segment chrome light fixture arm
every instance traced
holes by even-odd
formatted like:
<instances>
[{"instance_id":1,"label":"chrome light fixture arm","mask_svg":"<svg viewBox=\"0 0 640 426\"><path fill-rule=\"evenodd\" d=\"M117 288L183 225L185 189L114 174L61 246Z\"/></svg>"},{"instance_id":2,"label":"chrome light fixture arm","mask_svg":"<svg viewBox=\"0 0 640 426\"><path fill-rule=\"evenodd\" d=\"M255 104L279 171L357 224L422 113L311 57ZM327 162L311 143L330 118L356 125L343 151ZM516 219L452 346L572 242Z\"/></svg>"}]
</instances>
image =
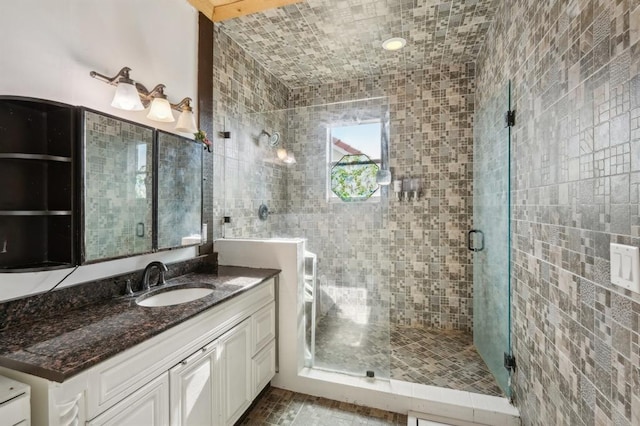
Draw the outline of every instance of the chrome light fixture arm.
<instances>
[{"instance_id":1,"label":"chrome light fixture arm","mask_svg":"<svg viewBox=\"0 0 640 426\"><path fill-rule=\"evenodd\" d=\"M141 84L136 82L135 85L139 93L142 102L146 109L155 97L166 99L166 95L164 93L164 89L167 87L163 84L157 84L151 91L147 90L145 86Z\"/></svg>"},{"instance_id":2,"label":"chrome light fixture arm","mask_svg":"<svg viewBox=\"0 0 640 426\"><path fill-rule=\"evenodd\" d=\"M131 68L125 66L113 77L109 77L95 71L91 71L90 76L111 85L117 86L117 85L121 77L126 82L133 85L133 80L130 78L129 73L131 70ZM136 86L138 85L136 82Z\"/></svg>"}]
</instances>

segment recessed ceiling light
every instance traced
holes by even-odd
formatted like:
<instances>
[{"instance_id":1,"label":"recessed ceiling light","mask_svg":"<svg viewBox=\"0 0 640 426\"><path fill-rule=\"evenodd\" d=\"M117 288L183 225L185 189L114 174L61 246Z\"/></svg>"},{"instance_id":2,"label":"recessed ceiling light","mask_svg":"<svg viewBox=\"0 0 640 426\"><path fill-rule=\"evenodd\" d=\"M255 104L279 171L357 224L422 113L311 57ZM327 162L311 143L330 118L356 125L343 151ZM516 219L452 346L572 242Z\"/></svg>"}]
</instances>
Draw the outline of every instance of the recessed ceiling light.
<instances>
[{"instance_id":1,"label":"recessed ceiling light","mask_svg":"<svg viewBox=\"0 0 640 426\"><path fill-rule=\"evenodd\" d=\"M390 51L393 51L398 50L402 48L406 45L406 40L403 38L397 37L393 37L395 38L390 38L384 41L383 41L382 45L383 49Z\"/></svg>"}]
</instances>

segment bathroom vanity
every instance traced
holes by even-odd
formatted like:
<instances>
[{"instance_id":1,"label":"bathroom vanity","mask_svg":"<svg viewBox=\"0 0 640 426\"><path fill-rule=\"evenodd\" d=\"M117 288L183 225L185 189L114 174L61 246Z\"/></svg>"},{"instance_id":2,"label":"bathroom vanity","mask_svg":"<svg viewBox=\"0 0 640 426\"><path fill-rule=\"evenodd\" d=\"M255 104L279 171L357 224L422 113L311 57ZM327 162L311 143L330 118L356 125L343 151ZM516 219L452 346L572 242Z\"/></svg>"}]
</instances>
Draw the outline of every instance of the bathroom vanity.
<instances>
[{"instance_id":1,"label":"bathroom vanity","mask_svg":"<svg viewBox=\"0 0 640 426\"><path fill-rule=\"evenodd\" d=\"M237 421L276 373L276 300L277 270L223 267L217 275L191 273L169 281L168 286L197 283L213 286L212 294L190 302L168 306L145 307L137 305L135 297L122 297L61 314L55 318L5 330L0 336L0 373L31 386L32 425L120 425L124 424L171 425L205 424L230 425Z\"/></svg>"}]
</instances>

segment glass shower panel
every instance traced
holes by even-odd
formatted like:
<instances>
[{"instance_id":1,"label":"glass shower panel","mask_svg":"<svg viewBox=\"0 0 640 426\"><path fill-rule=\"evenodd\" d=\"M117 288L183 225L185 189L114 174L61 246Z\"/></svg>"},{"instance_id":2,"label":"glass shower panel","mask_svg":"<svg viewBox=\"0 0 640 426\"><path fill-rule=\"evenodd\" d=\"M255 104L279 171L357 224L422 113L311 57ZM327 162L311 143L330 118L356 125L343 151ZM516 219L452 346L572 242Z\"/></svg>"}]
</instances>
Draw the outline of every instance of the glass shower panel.
<instances>
[{"instance_id":1,"label":"glass shower panel","mask_svg":"<svg viewBox=\"0 0 640 426\"><path fill-rule=\"evenodd\" d=\"M389 378L390 341L389 336L389 282L387 273L389 258L388 230L384 223L388 209L388 195L385 187L378 188L375 194L366 201L343 201L331 190L330 173L337 144L343 155L360 149L354 145L365 142L342 137L340 144L332 143L332 128L354 127L361 123L388 120L388 101L385 97L358 101L295 108L289 111L288 118L286 148L295 155L297 162L286 167L287 178L286 236L306 238L306 250L316 255L315 318L307 318L307 366L360 376L371 372L378 378ZM313 305L306 308L307 315L313 315ZM374 143L381 144L381 135L377 135Z\"/></svg>"},{"instance_id":2,"label":"glass shower panel","mask_svg":"<svg viewBox=\"0 0 640 426\"><path fill-rule=\"evenodd\" d=\"M504 353L510 353L510 193L510 131L505 122L505 112L510 110L510 84L491 99L482 103L483 107L476 112L474 135L474 202L473 215L474 229L469 237L470 248L474 248L473 270L474 288L474 344L503 391L510 396L510 387L508 370L504 366Z\"/></svg>"},{"instance_id":3,"label":"glass shower panel","mask_svg":"<svg viewBox=\"0 0 640 426\"><path fill-rule=\"evenodd\" d=\"M344 201L332 192L330 182L332 159L364 152L367 143L378 144L378 149L367 153L376 167L388 164L388 149L380 145L389 141L379 133L389 130L389 110L387 97L251 113L237 112L224 119L224 130L230 132L214 163L222 165L221 178L224 182L222 215L230 218L223 226L224 238L305 238L310 265L304 275L315 275L315 285L309 285L315 304L315 319L310 301L306 311L306 366L362 376L371 371L378 378L389 378L390 342L389 324L390 270L387 187L377 188L369 199ZM341 133L340 143L331 143L331 128L348 128L354 136L363 136L359 125L379 122L378 133L374 141L368 136L355 140Z\"/></svg>"},{"instance_id":4,"label":"glass shower panel","mask_svg":"<svg viewBox=\"0 0 640 426\"><path fill-rule=\"evenodd\" d=\"M224 140L220 142L224 148L220 156L223 167L224 192L223 215L228 220L223 225L223 237L228 238L262 238L283 237L282 232L285 227L285 215L287 181L286 170L289 165L277 157L281 149L285 149L287 144L286 109L260 113L239 113L234 117L224 117Z\"/></svg>"}]
</instances>

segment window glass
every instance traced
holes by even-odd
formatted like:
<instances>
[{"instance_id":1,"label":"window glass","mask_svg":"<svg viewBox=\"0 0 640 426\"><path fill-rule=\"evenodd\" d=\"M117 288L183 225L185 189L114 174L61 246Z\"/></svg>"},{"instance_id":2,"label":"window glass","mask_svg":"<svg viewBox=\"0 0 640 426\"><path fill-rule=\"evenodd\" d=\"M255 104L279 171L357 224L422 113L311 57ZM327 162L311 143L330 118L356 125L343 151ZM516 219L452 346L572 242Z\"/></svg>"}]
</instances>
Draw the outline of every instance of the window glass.
<instances>
[{"instance_id":1,"label":"window glass","mask_svg":"<svg viewBox=\"0 0 640 426\"><path fill-rule=\"evenodd\" d=\"M376 182L376 174L379 169L381 158L381 133L382 129L380 121L344 126L331 127L328 133L329 149L329 164L327 176L327 181L329 200L341 200L346 202L355 201L365 201L371 197L379 197L378 186Z\"/></svg>"},{"instance_id":2,"label":"window glass","mask_svg":"<svg viewBox=\"0 0 640 426\"><path fill-rule=\"evenodd\" d=\"M381 123L377 120L376 122L337 127L330 128L330 138L332 147L331 154L331 162L336 163L345 155L357 155L362 154L366 155L373 161L379 162L381 157Z\"/></svg>"}]
</instances>

